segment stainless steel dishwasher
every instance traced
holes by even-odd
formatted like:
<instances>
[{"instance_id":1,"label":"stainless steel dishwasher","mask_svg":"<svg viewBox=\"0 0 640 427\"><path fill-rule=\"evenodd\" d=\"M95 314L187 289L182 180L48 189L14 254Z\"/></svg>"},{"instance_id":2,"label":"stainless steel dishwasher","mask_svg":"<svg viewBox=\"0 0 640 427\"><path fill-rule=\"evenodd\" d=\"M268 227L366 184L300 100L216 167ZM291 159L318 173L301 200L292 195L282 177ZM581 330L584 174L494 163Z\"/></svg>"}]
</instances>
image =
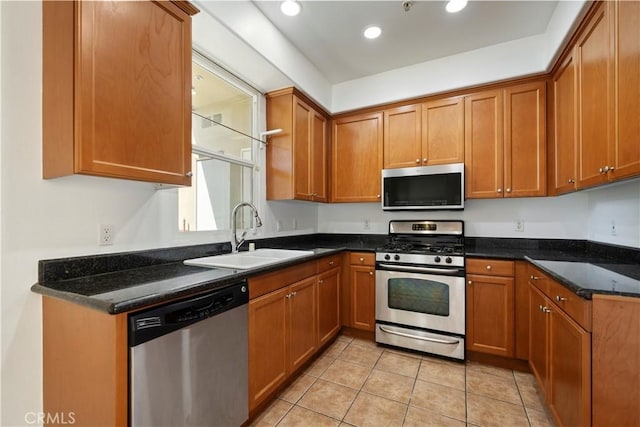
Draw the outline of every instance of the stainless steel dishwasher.
<instances>
[{"instance_id":1,"label":"stainless steel dishwasher","mask_svg":"<svg viewBox=\"0 0 640 427\"><path fill-rule=\"evenodd\" d=\"M231 427L240 426L248 417L248 292L246 280L216 291L156 307L129 315L130 379L130 401L129 414L131 426L220 426Z\"/></svg>"}]
</instances>

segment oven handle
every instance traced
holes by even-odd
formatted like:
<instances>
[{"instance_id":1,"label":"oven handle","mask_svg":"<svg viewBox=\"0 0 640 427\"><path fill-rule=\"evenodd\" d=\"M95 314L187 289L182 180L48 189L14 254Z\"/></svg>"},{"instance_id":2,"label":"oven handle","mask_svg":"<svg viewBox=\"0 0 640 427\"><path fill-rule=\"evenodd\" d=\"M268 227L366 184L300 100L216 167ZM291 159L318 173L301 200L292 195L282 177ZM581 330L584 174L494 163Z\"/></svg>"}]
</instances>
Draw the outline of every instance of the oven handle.
<instances>
[{"instance_id":1,"label":"oven handle","mask_svg":"<svg viewBox=\"0 0 640 427\"><path fill-rule=\"evenodd\" d=\"M425 341L438 343L442 344L453 345L457 344L461 341L457 340L448 340L418 336L400 332L394 331L387 329L383 326L378 325L379 329L383 332L403 337Z\"/></svg>"},{"instance_id":2,"label":"oven handle","mask_svg":"<svg viewBox=\"0 0 640 427\"><path fill-rule=\"evenodd\" d=\"M402 266L386 264L381 263L379 266L386 269L393 271L413 272L424 273L428 273L446 275L457 275L461 273L462 269L446 269L434 268L422 267L406 266Z\"/></svg>"}]
</instances>

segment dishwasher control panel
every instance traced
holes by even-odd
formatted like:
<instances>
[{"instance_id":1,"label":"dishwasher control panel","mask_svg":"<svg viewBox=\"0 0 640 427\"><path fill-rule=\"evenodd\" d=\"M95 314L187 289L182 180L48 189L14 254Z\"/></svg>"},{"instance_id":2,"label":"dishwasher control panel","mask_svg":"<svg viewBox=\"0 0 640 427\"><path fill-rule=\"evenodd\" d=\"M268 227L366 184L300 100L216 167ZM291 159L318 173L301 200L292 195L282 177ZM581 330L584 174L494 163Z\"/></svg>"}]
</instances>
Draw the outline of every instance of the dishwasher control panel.
<instances>
[{"instance_id":1,"label":"dishwasher control panel","mask_svg":"<svg viewBox=\"0 0 640 427\"><path fill-rule=\"evenodd\" d=\"M129 346L132 347L206 319L215 316L231 309L248 303L249 298L247 281L242 282L202 295L197 295L149 309L134 313L129 315Z\"/></svg>"}]
</instances>

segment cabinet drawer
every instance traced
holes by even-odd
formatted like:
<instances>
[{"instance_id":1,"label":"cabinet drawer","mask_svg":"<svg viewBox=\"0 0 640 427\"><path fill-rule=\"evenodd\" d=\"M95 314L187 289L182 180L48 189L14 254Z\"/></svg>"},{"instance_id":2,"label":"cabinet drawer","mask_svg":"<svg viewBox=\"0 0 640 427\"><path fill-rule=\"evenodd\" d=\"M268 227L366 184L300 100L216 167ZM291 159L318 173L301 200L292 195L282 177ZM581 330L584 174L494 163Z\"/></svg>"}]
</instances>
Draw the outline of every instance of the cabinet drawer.
<instances>
[{"instance_id":1,"label":"cabinet drawer","mask_svg":"<svg viewBox=\"0 0 640 427\"><path fill-rule=\"evenodd\" d=\"M353 252L350 255L350 265L360 265L375 266L375 253Z\"/></svg>"},{"instance_id":2,"label":"cabinet drawer","mask_svg":"<svg viewBox=\"0 0 640 427\"><path fill-rule=\"evenodd\" d=\"M294 283L316 274L317 268L316 260L304 263L252 278L249 278L249 295L251 299L261 296L273 291L290 285Z\"/></svg>"},{"instance_id":3,"label":"cabinet drawer","mask_svg":"<svg viewBox=\"0 0 640 427\"><path fill-rule=\"evenodd\" d=\"M490 259L467 259L466 264L466 272L470 274L492 275L499 276L508 276L513 277L514 273L515 265L514 261L510 261Z\"/></svg>"},{"instance_id":4,"label":"cabinet drawer","mask_svg":"<svg viewBox=\"0 0 640 427\"><path fill-rule=\"evenodd\" d=\"M335 254L337 255L328 256L321 259L317 261L317 273L321 273L330 269L341 266L342 256L341 254Z\"/></svg>"},{"instance_id":5,"label":"cabinet drawer","mask_svg":"<svg viewBox=\"0 0 640 427\"><path fill-rule=\"evenodd\" d=\"M591 332L591 301L584 299L554 280L549 280L549 293L546 295L561 309L570 317L580 325L587 331Z\"/></svg>"},{"instance_id":6,"label":"cabinet drawer","mask_svg":"<svg viewBox=\"0 0 640 427\"><path fill-rule=\"evenodd\" d=\"M543 273L538 269L532 265L528 263L527 270L527 275L529 283L535 286L547 296L549 296L549 284L551 280Z\"/></svg>"}]
</instances>

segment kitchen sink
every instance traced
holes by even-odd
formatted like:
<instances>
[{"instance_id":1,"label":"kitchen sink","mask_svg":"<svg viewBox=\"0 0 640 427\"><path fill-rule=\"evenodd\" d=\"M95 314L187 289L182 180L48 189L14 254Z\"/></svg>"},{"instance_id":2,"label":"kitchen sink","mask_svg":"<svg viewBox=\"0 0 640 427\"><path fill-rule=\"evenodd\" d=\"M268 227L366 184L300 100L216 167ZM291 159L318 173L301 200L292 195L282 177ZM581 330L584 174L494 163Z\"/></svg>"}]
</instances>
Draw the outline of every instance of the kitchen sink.
<instances>
[{"instance_id":1,"label":"kitchen sink","mask_svg":"<svg viewBox=\"0 0 640 427\"><path fill-rule=\"evenodd\" d=\"M198 258L185 260L184 264L188 265L213 268L216 267L220 268L245 269L268 265L296 258L313 254L313 251L278 249L263 248L252 251L241 252Z\"/></svg>"}]
</instances>

